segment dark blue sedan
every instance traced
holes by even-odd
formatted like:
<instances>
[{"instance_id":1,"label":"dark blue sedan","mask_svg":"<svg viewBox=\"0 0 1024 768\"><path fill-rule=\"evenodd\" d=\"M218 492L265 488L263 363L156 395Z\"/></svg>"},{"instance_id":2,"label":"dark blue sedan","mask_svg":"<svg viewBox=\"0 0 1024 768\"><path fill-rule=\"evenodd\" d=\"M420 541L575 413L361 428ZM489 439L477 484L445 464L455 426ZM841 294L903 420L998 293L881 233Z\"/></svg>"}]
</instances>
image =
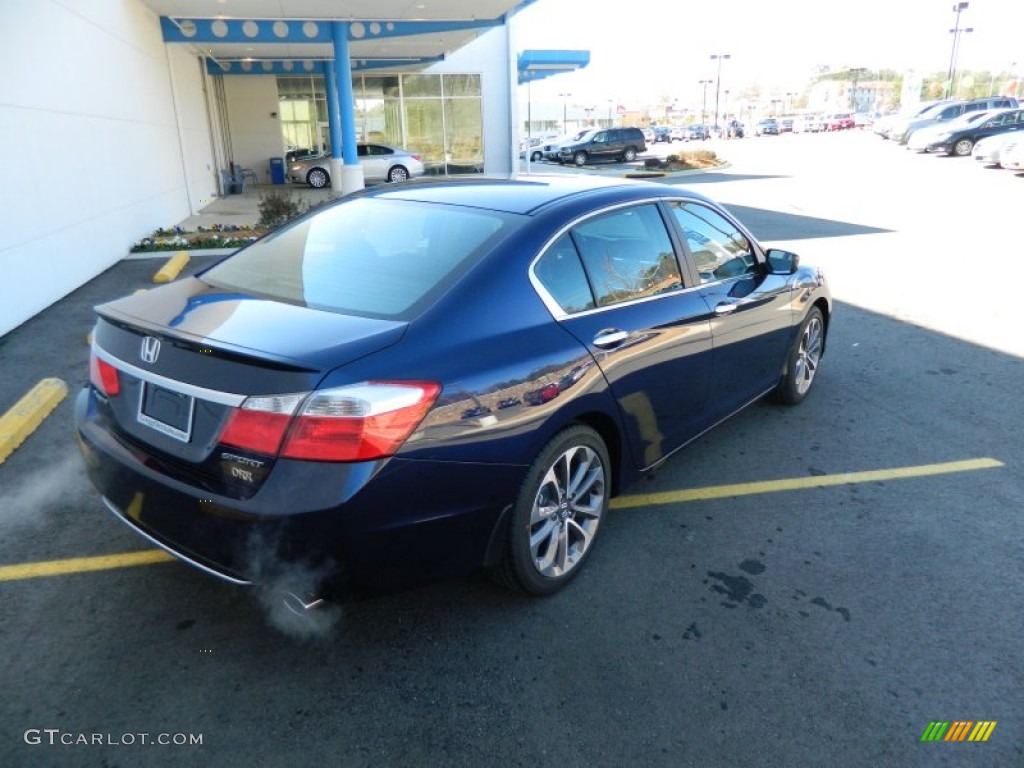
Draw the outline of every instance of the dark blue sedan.
<instances>
[{"instance_id":1,"label":"dark blue sedan","mask_svg":"<svg viewBox=\"0 0 1024 768\"><path fill-rule=\"evenodd\" d=\"M684 189L644 182L530 178L516 181L429 182L377 189L341 200L283 227L191 278L97 307L89 384L76 400L76 422L85 463L106 507L143 537L206 572L237 584L275 584L305 574L292 600L308 604L354 585L382 589L488 567L509 585L533 594L550 594L575 576L591 551L612 497L718 422L770 393L791 405L805 399L819 369L831 314L831 297L822 274L787 251L762 249L738 222L714 202Z\"/></svg>"}]
</instances>

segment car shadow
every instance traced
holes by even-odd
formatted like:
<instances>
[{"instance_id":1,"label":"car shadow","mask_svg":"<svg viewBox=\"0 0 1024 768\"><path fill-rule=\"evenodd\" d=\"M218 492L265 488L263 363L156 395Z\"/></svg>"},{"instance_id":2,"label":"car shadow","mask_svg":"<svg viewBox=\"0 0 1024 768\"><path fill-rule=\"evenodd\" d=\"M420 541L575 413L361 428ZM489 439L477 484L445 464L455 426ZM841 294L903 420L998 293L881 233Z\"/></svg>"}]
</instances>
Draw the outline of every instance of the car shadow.
<instances>
[{"instance_id":1,"label":"car shadow","mask_svg":"<svg viewBox=\"0 0 1024 768\"><path fill-rule=\"evenodd\" d=\"M841 221L733 204L723 201L722 205L741 220L759 240L767 241L778 240L793 240L891 233L893 230Z\"/></svg>"}]
</instances>

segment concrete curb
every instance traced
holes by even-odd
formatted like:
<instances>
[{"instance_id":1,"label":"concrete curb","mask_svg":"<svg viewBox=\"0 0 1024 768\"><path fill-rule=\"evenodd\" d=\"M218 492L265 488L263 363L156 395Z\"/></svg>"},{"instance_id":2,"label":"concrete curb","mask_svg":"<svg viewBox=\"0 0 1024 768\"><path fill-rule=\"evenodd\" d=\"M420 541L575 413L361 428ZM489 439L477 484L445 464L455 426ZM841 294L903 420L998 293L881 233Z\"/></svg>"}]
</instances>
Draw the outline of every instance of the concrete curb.
<instances>
[{"instance_id":1,"label":"concrete curb","mask_svg":"<svg viewBox=\"0 0 1024 768\"><path fill-rule=\"evenodd\" d=\"M167 283L173 281L187 264L190 258L188 251L179 251L166 262L155 274L153 278L153 283Z\"/></svg>"},{"instance_id":2,"label":"concrete curb","mask_svg":"<svg viewBox=\"0 0 1024 768\"><path fill-rule=\"evenodd\" d=\"M47 378L40 381L10 409L0 419L0 464L4 463L9 456L21 445L68 394L68 387L63 380L56 378Z\"/></svg>"}]
</instances>

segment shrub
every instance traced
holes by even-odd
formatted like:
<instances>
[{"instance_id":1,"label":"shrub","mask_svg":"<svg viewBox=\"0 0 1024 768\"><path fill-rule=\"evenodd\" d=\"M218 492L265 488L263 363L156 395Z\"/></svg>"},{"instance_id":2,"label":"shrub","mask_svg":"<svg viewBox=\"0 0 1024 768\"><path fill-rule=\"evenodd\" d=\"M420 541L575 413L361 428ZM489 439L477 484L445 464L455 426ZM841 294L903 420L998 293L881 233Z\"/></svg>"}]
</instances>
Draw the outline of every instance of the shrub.
<instances>
[{"instance_id":1,"label":"shrub","mask_svg":"<svg viewBox=\"0 0 1024 768\"><path fill-rule=\"evenodd\" d=\"M309 208L290 194L276 191L272 191L261 196L258 206L260 214L258 226L270 229L278 226L306 212Z\"/></svg>"}]
</instances>

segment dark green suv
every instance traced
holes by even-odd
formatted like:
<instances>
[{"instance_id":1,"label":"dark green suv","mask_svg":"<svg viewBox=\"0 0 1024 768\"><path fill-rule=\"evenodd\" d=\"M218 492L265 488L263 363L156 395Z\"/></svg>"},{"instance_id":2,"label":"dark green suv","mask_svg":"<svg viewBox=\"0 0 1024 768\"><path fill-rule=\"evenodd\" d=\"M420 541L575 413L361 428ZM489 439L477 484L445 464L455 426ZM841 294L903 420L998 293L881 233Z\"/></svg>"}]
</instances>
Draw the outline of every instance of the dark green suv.
<instances>
[{"instance_id":1,"label":"dark green suv","mask_svg":"<svg viewBox=\"0 0 1024 768\"><path fill-rule=\"evenodd\" d=\"M560 163L574 162L578 167L584 165L592 159L610 159L632 162L638 154L647 150L643 132L638 128L633 128L612 128L598 131L577 142L564 144L559 150L558 159Z\"/></svg>"}]
</instances>

